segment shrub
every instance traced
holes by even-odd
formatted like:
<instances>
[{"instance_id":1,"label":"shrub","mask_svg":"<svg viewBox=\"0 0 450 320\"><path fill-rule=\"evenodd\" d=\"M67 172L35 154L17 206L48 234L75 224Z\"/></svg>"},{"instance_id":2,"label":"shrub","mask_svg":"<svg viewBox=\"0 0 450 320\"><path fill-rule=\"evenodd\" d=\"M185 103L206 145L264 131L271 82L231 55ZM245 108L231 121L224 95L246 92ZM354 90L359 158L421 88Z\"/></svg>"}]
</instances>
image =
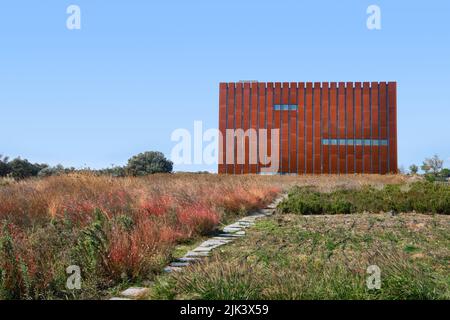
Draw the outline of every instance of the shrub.
<instances>
[{"instance_id":1,"label":"shrub","mask_svg":"<svg viewBox=\"0 0 450 320\"><path fill-rule=\"evenodd\" d=\"M419 169L417 165L413 164L409 167L411 174L417 174L417 173Z\"/></svg>"},{"instance_id":2,"label":"shrub","mask_svg":"<svg viewBox=\"0 0 450 320\"><path fill-rule=\"evenodd\" d=\"M7 157L3 157L1 154L0 157L0 177L4 177L8 175L11 171L11 168L8 162L9 158Z\"/></svg>"},{"instance_id":3,"label":"shrub","mask_svg":"<svg viewBox=\"0 0 450 320\"><path fill-rule=\"evenodd\" d=\"M120 166L112 166L114 167L104 169L96 170L95 172L101 175L109 175L115 177L125 177L126 175L126 170L124 167Z\"/></svg>"},{"instance_id":4,"label":"shrub","mask_svg":"<svg viewBox=\"0 0 450 320\"><path fill-rule=\"evenodd\" d=\"M446 168L445 168L441 170L440 175L441 177L448 178L450 177L450 169Z\"/></svg>"},{"instance_id":5,"label":"shrub","mask_svg":"<svg viewBox=\"0 0 450 320\"><path fill-rule=\"evenodd\" d=\"M78 239L77 244L72 251L72 259L76 265L78 265L84 272L86 274L97 276L98 274L98 270L102 270L106 272L110 271L108 264L108 233L107 229L109 226L107 220L107 218L101 210L97 209L95 211L95 220L81 231L81 235Z\"/></svg>"},{"instance_id":6,"label":"shrub","mask_svg":"<svg viewBox=\"0 0 450 320\"><path fill-rule=\"evenodd\" d=\"M336 199L330 203L328 208L326 208L326 211L330 212L333 214L349 214L355 211L352 203L350 201L342 199Z\"/></svg>"},{"instance_id":7,"label":"shrub","mask_svg":"<svg viewBox=\"0 0 450 320\"><path fill-rule=\"evenodd\" d=\"M167 160L163 154L160 152L149 151L151 152L147 152L141 153L129 159L126 169L129 175L136 176L142 176L150 174L159 173L168 173L172 172L173 167L173 163L169 160Z\"/></svg>"},{"instance_id":8,"label":"shrub","mask_svg":"<svg viewBox=\"0 0 450 320\"><path fill-rule=\"evenodd\" d=\"M16 158L9 162L8 165L10 168L10 175L15 178L18 179L22 179L38 175L39 171L40 171L48 166L45 164L33 164L28 161L29 160L18 158Z\"/></svg>"},{"instance_id":9,"label":"shrub","mask_svg":"<svg viewBox=\"0 0 450 320\"><path fill-rule=\"evenodd\" d=\"M280 203L278 207L280 211L285 213L312 214L327 214L350 213L367 211L377 213L382 211L405 212L415 211L422 213L431 213L450 214L450 187L445 184L438 184L430 182L415 182L409 186L408 190L402 191L400 185L387 185L382 189L378 190L370 187L364 187L358 190L337 190L330 193L313 191L311 188L295 188L289 193L289 197Z\"/></svg>"}]
</instances>

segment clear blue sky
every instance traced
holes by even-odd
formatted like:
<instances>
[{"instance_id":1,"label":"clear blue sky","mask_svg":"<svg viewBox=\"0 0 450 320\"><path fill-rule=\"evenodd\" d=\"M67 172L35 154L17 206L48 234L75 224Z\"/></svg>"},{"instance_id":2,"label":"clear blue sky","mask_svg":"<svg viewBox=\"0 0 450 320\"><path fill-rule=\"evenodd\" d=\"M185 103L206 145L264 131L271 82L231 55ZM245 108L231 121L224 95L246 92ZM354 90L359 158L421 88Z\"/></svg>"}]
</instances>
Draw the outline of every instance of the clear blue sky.
<instances>
[{"instance_id":1,"label":"clear blue sky","mask_svg":"<svg viewBox=\"0 0 450 320\"><path fill-rule=\"evenodd\" d=\"M3 0L0 6L0 153L12 157L21 156L32 161L78 167L87 166L96 168L125 163L131 155L147 150L159 150L169 156L174 143L170 139L171 132L179 127L193 130L194 120L203 120L205 128L218 127L218 82L246 79L267 81L398 81L398 139L399 165L408 166L436 153L450 163L450 1L363 1L359 0L327 1L252 1L159 1L53 0L41 1ZM366 9L372 3L381 7L382 30L366 29ZM81 7L81 30L67 30L66 25L66 9L71 3ZM177 166L177 170L217 169L213 166Z\"/></svg>"}]
</instances>

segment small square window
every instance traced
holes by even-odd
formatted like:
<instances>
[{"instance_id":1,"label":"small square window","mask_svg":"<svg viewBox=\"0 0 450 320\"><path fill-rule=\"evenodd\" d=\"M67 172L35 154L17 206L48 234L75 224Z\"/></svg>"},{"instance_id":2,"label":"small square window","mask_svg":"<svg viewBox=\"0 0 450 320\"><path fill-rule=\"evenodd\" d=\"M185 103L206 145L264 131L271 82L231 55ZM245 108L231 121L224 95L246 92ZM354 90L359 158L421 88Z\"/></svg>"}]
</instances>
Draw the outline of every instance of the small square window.
<instances>
[{"instance_id":1,"label":"small square window","mask_svg":"<svg viewBox=\"0 0 450 320\"><path fill-rule=\"evenodd\" d=\"M275 104L273 107L274 110L277 111L294 111L298 109L298 106L294 104Z\"/></svg>"}]
</instances>

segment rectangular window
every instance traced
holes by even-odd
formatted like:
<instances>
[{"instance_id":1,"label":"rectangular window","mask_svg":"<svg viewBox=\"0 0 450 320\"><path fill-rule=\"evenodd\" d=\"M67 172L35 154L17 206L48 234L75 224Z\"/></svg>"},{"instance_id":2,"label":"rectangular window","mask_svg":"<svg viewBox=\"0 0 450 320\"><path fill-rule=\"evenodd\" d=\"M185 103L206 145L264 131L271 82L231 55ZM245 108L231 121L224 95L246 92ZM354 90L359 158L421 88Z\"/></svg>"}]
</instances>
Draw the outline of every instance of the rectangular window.
<instances>
[{"instance_id":1,"label":"rectangular window","mask_svg":"<svg viewBox=\"0 0 450 320\"><path fill-rule=\"evenodd\" d=\"M368 146L387 146L388 144L388 140L382 139L322 139L322 145L347 145Z\"/></svg>"},{"instance_id":2,"label":"rectangular window","mask_svg":"<svg viewBox=\"0 0 450 320\"><path fill-rule=\"evenodd\" d=\"M273 108L274 108L275 111L293 111L297 110L298 106L293 104L275 104Z\"/></svg>"}]
</instances>

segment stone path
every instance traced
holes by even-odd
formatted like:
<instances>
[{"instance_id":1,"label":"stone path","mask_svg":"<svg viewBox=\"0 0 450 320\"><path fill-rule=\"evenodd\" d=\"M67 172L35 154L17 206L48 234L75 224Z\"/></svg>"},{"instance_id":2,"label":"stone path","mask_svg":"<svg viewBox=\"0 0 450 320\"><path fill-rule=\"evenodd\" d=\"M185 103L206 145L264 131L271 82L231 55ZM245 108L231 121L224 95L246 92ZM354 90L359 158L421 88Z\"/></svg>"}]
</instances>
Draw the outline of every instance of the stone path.
<instances>
[{"instance_id":1,"label":"stone path","mask_svg":"<svg viewBox=\"0 0 450 320\"><path fill-rule=\"evenodd\" d=\"M287 195L283 194L265 208L252 212L248 215L233 223L224 227L221 232L213 236L199 245L194 249L188 252L182 257L172 262L167 267L163 268L165 272L180 272L185 267L203 260L210 255L211 251L223 245L233 242L234 240L245 236L245 229L254 225L256 220L262 218L269 216L273 214L278 203L284 199ZM146 296L149 293L150 289L146 287L130 287L120 293L120 297L114 297L109 300L130 300L142 298Z\"/></svg>"}]
</instances>

